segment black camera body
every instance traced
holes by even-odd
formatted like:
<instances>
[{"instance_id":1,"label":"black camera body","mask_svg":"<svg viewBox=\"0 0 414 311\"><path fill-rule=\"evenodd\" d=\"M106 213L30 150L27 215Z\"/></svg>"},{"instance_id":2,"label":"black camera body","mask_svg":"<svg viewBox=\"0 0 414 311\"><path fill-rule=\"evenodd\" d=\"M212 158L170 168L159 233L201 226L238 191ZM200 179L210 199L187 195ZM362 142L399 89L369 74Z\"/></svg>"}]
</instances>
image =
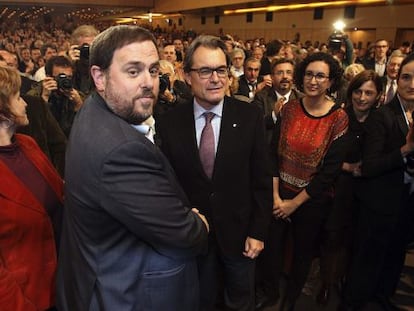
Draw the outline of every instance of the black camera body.
<instances>
[{"instance_id":1,"label":"black camera body","mask_svg":"<svg viewBox=\"0 0 414 311\"><path fill-rule=\"evenodd\" d=\"M170 82L169 75L165 74L160 74L159 77L160 84L159 85L159 92L162 93L166 90L169 89L170 89L171 85Z\"/></svg>"},{"instance_id":2,"label":"black camera body","mask_svg":"<svg viewBox=\"0 0 414 311\"><path fill-rule=\"evenodd\" d=\"M334 52L340 50L343 43L344 43L346 36L343 32L335 30L329 37L328 40L328 46L329 50Z\"/></svg>"},{"instance_id":3,"label":"black camera body","mask_svg":"<svg viewBox=\"0 0 414 311\"><path fill-rule=\"evenodd\" d=\"M80 59L87 60L89 60L90 45L86 43L84 44L83 45L79 47L80 53Z\"/></svg>"},{"instance_id":4,"label":"black camera body","mask_svg":"<svg viewBox=\"0 0 414 311\"><path fill-rule=\"evenodd\" d=\"M66 74L62 73L55 78L55 81L56 79L58 89L60 89L66 91L70 91L73 87L73 85L72 78L69 78Z\"/></svg>"}]
</instances>

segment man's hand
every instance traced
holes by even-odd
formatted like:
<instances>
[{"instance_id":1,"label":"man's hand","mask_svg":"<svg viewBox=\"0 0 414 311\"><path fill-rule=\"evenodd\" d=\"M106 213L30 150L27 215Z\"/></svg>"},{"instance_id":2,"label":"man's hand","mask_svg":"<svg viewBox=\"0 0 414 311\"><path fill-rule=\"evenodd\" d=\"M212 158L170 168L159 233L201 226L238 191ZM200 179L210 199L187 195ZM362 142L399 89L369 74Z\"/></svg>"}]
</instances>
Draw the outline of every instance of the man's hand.
<instances>
[{"instance_id":1,"label":"man's hand","mask_svg":"<svg viewBox=\"0 0 414 311\"><path fill-rule=\"evenodd\" d=\"M72 45L69 50L68 53L68 55L72 62L78 61L80 58L80 50L78 45Z\"/></svg>"},{"instance_id":2,"label":"man's hand","mask_svg":"<svg viewBox=\"0 0 414 311\"><path fill-rule=\"evenodd\" d=\"M76 89L72 88L68 93L68 98L75 104L74 109L76 111L78 111L81 107L83 105L83 101L79 93Z\"/></svg>"},{"instance_id":3,"label":"man's hand","mask_svg":"<svg viewBox=\"0 0 414 311\"><path fill-rule=\"evenodd\" d=\"M282 96L280 99L275 101L274 107L273 110L276 116L278 116L279 113L285 102L285 100Z\"/></svg>"},{"instance_id":4,"label":"man's hand","mask_svg":"<svg viewBox=\"0 0 414 311\"><path fill-rule=\"evenodd\" d=\"M53 77L46 77L42 82L42 92L41 96L46 103L48 102L49 98L50 95L52 91L56 91L58 89L57 84L57 83Z\"/></svg>"},{"instance_id":5,"label":"man's hand","mask_svg":"<svg viewBox=\"0 0 414 311\"><path fill-rule=\"evenodd\" d=\"M244 256L253 259L255 259L260 253L264 248L264 242L250 237L247 237L245 243L245 250L243 253Z\"/></svg>"},{"instance_id":6,"label":"man's hand","mask_svg":"<svg viewBox=\"0 0 414 311\"><path fill-rule=\"evenodd\" d=\"M257 92L261 90L265 87L267 86L271 87L272 85L272 80L270 76L271 75L267 75L263 76L263 81L257 84L256 91Z\"/></svg>"}]
</instances>

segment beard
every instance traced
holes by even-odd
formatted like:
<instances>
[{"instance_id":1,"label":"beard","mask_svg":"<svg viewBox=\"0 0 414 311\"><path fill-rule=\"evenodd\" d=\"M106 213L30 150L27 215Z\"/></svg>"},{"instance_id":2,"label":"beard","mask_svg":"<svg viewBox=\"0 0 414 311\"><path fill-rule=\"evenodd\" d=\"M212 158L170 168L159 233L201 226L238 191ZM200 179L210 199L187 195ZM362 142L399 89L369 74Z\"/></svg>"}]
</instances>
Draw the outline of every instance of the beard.
<instances>
[{"instance_id":1,"label":"beard","mask_svg":"<svg viewBox=\"0 0 414 311\"><path fill-rule=\"evenodd\" d=\"M123 119L130 124L137 125L142 123L152 115L153 111L153 107L156 101L157 96L153 92L151 89L143 89L141 93L131 98L126 98L125 95L118 91L108 81L105 88L104 96L103 96L109 108L117 115ZM146 99L144 103L140 102L140 99ZM152 99L151 103L148 99Z\"/></svg>"}]
</instances>

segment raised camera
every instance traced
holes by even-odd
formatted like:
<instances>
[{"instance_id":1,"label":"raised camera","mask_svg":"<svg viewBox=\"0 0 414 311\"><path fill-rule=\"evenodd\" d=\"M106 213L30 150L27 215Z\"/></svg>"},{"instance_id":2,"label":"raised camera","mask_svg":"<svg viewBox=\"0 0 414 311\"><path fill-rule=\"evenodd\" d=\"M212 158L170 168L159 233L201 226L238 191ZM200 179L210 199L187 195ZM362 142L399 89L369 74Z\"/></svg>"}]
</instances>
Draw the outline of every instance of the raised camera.
<instances>
[{"instance_id":1,"label":"raised camera","mask_svg":"<svg viewBox=\"0 0 414 311\"><path fill-rule=\"evenodd\" d=\"M60 73L55 79L57 83L58 89L61 89L65 91L70 91L73 87L72 79L65 74L64 73Z\"/></svg>"},{"instance_id":2,"label":"raised camera","mask_svg":"<svg viewBox=\"0 0 414 311\"><path fill-rule=\"evenodd\" d=\"M86 60L90 59L89 58L89 55L90 45L86 43L84 44L79 48L80 52L80 58Z\"/></svg>"},{"instance_id":3,"label":"raised camera","mask_svg":"<svg viewBox=\"0 0 414 311\"><path fill-rule=\"evenodd\" d=\"M345 38L345 34L343 32L335 30L329 37L328 40L328 47L331 51L335 52L340 50L343 42L344 42Z\"/></svg>"},{"instance_id":4,"label":"raised camera","mask_svg":"<svg viewBox=\"0 0 414 311\"><path fill-rule=\"evenodd\" d=\"M170 89L170 82L169 75L165 74L160 74L159 77L160 82L159 87L159 92L162 93L167 89Z\"/></svg>"}]
</instances>

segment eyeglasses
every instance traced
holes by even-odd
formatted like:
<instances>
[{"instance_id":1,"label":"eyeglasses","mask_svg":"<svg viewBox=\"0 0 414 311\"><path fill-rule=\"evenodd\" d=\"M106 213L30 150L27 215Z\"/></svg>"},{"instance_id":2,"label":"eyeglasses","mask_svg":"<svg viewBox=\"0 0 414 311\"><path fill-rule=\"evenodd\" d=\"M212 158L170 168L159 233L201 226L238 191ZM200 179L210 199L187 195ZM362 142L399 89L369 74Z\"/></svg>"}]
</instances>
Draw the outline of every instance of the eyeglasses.
<instances>
[{"instance_id":1,"label":"eyeglasses","mask_svg":"<svg viewBox=\"0 0 414 311\"><path fill-rule=\"evenodd\" d=\"M190 71L194 71L197 72L201 80L202 79L208 79L212 77L213 72L217 72L216 73L219 78L227 78L228 76L228 71L227 67L221 66L223 67L213 68L204 67L200 68L191 68Z\"/></svg>"},{"instance_id":2,"label":"eyeglasses","mask_svg":"<svg viewBox=\"0 0 414 311\"><path fill-rule=\"evenodd\" d=\"M317 73L315 74L311 71L306 71L304 75L304 79L310 81L311 81L314 77L317 82L322 82L329 78L329 76L323 73Z\"/></svg>"}]
</instances>

